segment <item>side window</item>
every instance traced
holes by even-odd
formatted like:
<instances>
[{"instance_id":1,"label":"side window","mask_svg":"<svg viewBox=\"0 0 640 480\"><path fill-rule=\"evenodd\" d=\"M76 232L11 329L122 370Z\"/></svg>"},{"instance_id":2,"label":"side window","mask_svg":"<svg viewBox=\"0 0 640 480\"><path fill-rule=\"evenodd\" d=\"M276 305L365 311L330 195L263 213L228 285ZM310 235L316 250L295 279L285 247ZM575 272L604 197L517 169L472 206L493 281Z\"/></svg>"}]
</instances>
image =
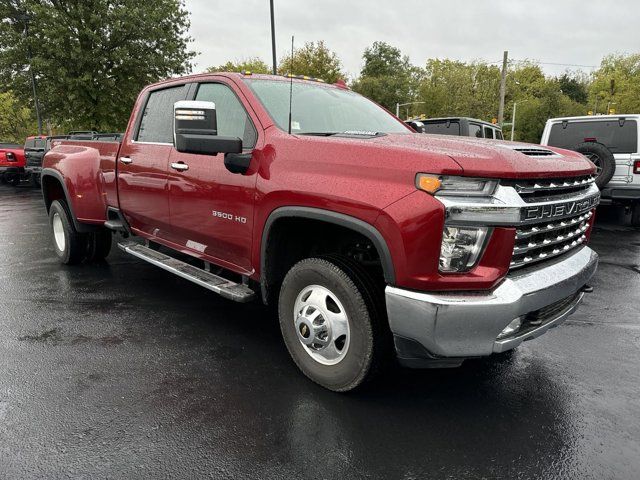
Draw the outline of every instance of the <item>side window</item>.
<instances>
[{"instance_id":1,"label":"side window","mask_svg":"<svg viewBox=\"0 0 640 480\"><path fill-rule=\"evenodd\" d=\"M217 121L218 135L238 137L242 139L244 149L251 148L255 146L257 138L257 133L255 128L243 105L230 87L219 83L205 83L200 85L195 100L200 101L209 101L215 103Z\"/></svg>"},{"instance_id":2,"label":"side window","mask_svg":"<svg viewBox=\"0 0 640 480\"><path fill-rule=\"evenodd\" d=\"M491 139L493 139L493 129L485 126L484 129L484 138Z\"/></svg>"},{"instance_id":3,"label":"side window","mask_svg":"<svg viewBox=\"0 0 640 480\"><path fill-rule=\"evenodd\" d=\"M496 139L503 140L504 138L502 132L499 130L495 130L494 133L495 133L495 137Z\"/></svg>"},{"instance_id":4,"label":"side window","mask_svg":"<svg viewBox=\"0 0 640 480\"><path fill-rule=\"evenodd\" d=\"M482 130L480 126L481 125L470 123L469 126L469 136L471 137L482 138Z\"/></svg>"},{"instance_id":5,"label":"side window","mask_svg":"<svg viewBox=\"0 0 640 480\"><path fill-rule=\"evenodd\" d=\"M151 92L148 98L142 117L136 140L142 142L167 143L173 143L173 109L174 103L184 99L186 94L186 85L179 85L181 86L168 88Z\"/></svg>"}]
</instances>

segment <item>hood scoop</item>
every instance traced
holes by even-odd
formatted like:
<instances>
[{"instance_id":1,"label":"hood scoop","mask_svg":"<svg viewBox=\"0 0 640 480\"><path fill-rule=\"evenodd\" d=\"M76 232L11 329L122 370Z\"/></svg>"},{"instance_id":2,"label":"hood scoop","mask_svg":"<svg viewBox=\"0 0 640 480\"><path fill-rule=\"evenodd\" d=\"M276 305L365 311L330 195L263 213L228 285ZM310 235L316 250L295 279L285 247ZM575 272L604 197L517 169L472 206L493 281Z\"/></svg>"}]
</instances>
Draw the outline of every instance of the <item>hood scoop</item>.
<instances>
[{"instance_id":1,"label":"hood scoop","mask_svg":"<svg viewBox=\"0 0 640 480\"><path fill-rule=\"evenodd\" d=\"M531 157L560 157L561 155L557 153L547 149L540 147L528 145L511 145L501 144L498 146L505 148L510 149Z\"/></svg>"}]
</instances>

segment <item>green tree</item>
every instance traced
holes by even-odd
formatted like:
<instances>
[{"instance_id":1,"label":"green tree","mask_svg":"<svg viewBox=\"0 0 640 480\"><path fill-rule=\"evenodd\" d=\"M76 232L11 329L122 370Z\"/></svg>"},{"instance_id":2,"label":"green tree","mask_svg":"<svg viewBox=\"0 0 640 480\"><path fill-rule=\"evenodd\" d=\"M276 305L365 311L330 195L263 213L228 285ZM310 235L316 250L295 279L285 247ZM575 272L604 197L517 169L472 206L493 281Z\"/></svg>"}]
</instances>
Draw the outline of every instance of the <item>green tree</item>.
<instances>
[{"instance_id":1,"label":"green tree","mask_svg":"<svg viewBox=\"0 0 640 480\"><path fill-rule=\"evenodd\" d=\"M604 58L599 69L593 73L593 80L589 89L589 106L599 105L596 113L606 113L607 104L615 104L615 110L619 113L640 113L640 54L632 54L630 55L611 55Z\"/></svg>"},{"instance_id":2,"label":"green tree","mask_svg":"<svg viewBox=\"0 0 640 480\"><path fill-rule=\"evenodd\" d=\"M360 73L360 77L353 83L352 88L356 91L370 98L391 111L395 112L396 104L416 101L419 84L423 74L422 70L412 65L407 56L403 56L399 49L384 42L374 42L372 46L365 49L363 56L364 65Z\"/></svg>"},{"instance_id":3,"label":"green tree","mask_svg":"<svg viewBox=\"0 0 640 480\"><path fill-rule=\"evenodd\" d=\"M575 102L582 104L587 104L588 98L588 79L583 75L571 75L566 73L558 78L562 92Z\"/></svg>"},{"instance_id":4,"label":"green tree","mask_svg":"<svg viewBox=\"0 0 640 480\"><path fill-rule=\"evenodd\" d=\"M491 120L496 114L499 97L500 70L496 67L477 62L471 63L449 60L429 59L426 64L425 73L419 88L419 98L426 103L420 106L421 110L431 117L442 116L468 116L485 120Z\"/></svg>"},{"instance_id":5,"label":"green tree","mask_svg":"<svg viewBox=\"0 0 640 480\"><path fill-rule=\"evenodd\" d=\"M261 59L257 57L251 57L243 60L229 61L219 66L215 66L207 68L207 72L240 72L247 71L252 73L267 74L272 72L271 68Z\"/></svg>"},{"instance_id":6,"label":"green tree","mask_svg":"<svg viewBox=\"0 0 640 480\"><path fill-rule=\"evenodd\" d=\"M0 142L14 142L19 144L23 144L26 137L36 132L36 126L33 117L29 108L16 99L12 92L8 91L6 92L0 92Z\"/></svg>"},{"instance_id":7,"label":"green tree","mask_svg":"<svg viewBox=\"0 0 640 480\"><path fill-rule=\"evenodd\" d=\"M26 104L32 103L28 72L28 50L32 53L32 65L37 78L40 101L44 115L58 124L79 129L120 130L125 128L131 108L140 89L147 84L192 70L190 62L195 54L189 50L189 17L182 0L156 0L149 2L134 0L5 0L0 8L0 14L5 20L0 23L0 85L11 85L17 96ZM28 16L29 36L24 35L26 23L24 13Z\"/></svg>"},{"instance_id":8,"label":"green tree","mask_svg":"<svg viewBox=\"0 0 640 480\"><path fill-rule=\"evenodd\" d=\"M333 83L340 79L344 79L345 75L342 70L342 65L340 60L336 53L330 50L323 41L305 43L303 47L295 50L292 59L290 55L286 56L281 59L278 67L278 73L283 74L306 75L310 77L319 78L329 83Z\"/></svg>"}]
</instances>

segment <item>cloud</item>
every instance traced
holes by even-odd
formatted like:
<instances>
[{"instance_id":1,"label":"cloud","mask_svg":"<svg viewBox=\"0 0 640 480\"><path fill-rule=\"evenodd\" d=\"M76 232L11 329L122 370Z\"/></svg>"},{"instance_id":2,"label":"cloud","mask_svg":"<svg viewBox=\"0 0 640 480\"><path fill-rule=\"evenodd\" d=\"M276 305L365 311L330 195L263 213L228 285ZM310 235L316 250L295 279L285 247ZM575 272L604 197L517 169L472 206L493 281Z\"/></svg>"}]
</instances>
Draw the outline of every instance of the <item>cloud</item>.
<instances>
[{"instance_id":1,"label":"cloud","mask_svg":"<svg viewBox=\"0 0 640 480\"><path fill-rule=\"evenodd\" d=\"M296 44L301 45L306 41L323 40L339 55L347 72L355 77L362 67L362 51L378 39L400 48L417 65L422 65L427 58L449 58L461 60L483 60L498 63L505 48L513 59L530 59L548 63L543 66L547 73L556 74L573 67L553 64L598 65L605 54L637 52L640 45L640 11L637 0L554 0L532 0L488 1L468 0L396 2L377 0L319 0L275 0L278 60L290 50L291 35L295 35ZM186 6L191 12L193 48L201 53L196 60L196 71L231 60L257 56L271 64L269 0L247 0L232 2L228 0L186 0Z\"/></svg>"}]
</instances>

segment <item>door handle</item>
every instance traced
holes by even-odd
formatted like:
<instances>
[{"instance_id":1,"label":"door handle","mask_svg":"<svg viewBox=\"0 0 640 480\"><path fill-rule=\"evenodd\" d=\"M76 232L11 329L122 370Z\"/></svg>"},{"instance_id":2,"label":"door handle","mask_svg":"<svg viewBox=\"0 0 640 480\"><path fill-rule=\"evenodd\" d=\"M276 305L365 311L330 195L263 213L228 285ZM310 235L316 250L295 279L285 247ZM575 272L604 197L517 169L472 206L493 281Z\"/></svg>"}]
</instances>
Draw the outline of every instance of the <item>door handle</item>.
<instances>
[{"instance_id":1,"label":"door handle","mask_svg":"<svg viewBox=\"0 0 640 480\"><path fill-rule=\"evenodd\" d=\"M173 162L175 163L171 163L171 168L172 168L178 171L185 171L189 169L189 166L186 164L182 162Z\"/></svg>"},{"instance_id":2,"label":"door handle","mask_svg":"<svg viewBox=\"0 0 640 480\"><path fill-rule=\"evenodd\" d=\"M123 164L130 164L134 161L131 158L127 157L121 157L120 160Z\"/></svg>"}]
</instances>

